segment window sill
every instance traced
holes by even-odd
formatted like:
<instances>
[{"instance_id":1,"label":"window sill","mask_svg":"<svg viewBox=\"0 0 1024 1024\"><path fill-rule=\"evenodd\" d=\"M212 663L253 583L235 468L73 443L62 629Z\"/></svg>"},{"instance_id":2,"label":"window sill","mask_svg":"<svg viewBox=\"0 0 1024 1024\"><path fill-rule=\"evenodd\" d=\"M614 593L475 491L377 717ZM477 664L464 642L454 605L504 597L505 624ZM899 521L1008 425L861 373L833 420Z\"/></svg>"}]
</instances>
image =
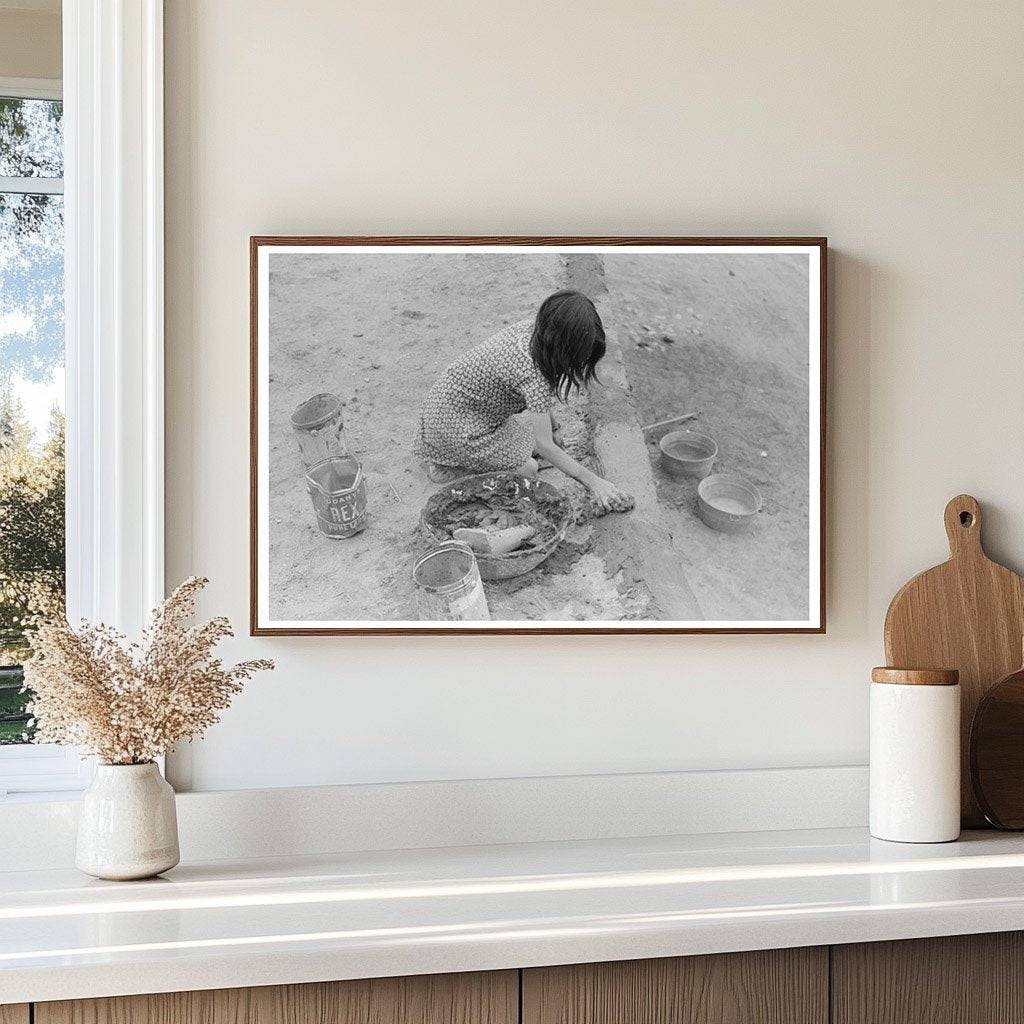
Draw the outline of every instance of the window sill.
<instances>
[{"instance_id":1,"label":"window sill","mask_svg":"<svg viewBox=\"0 0 1024 1024\"><path fill-rule=\"evenodd\" d=\"M93 774L94 758L82 755L77 749L47 744L14 744L0 746L0 804L14 801L29 802L69 799L88 786Z\"/></svg>"}]
</instances>

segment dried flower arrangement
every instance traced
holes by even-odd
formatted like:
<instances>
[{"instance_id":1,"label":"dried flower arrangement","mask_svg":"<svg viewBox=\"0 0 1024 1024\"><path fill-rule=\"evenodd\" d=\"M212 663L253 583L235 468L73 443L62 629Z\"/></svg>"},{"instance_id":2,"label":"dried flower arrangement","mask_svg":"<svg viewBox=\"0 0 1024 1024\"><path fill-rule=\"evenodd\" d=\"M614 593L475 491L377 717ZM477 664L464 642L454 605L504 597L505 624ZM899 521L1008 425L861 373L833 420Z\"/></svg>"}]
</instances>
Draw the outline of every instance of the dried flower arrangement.
<instances>
[{"instance_id":1,"label":"dried flower arrangement","mask_svg":"<svg viewBox=\"0 0 1024 1024\"><path fill-rule=\"evenodd\" d=\"M196 737L216 722L245 681L256 671L273 669L272 660L249 660L226 669L212 651L219 641L233 634L229 621L221 616L197 627L188 624L195 611L197 595L209 581L194 576L183 583L156 610L139 643L128 644L124 635L108 626L83 623L76 631L62 618L38 623L32 634L33 655L25 664L25 688L34 694L28 709L36 718L36 741L88 747L105 764L124 765L149 763L181 741Z\"/></svg>"}]
</instances>

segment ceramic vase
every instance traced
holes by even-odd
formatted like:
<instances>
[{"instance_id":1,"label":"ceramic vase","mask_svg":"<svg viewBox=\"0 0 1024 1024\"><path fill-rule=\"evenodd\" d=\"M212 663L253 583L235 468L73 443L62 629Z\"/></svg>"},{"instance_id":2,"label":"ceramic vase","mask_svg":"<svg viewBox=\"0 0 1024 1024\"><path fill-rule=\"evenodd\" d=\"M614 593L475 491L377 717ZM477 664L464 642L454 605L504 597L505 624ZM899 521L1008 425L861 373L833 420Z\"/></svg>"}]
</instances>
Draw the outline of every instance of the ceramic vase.
<instances>
[{"instance_id":1,"label":"ceramic vase","mask_svg":"<svg viewBox=\"0 0 1024 1024\"><path fill-rule=\"evenodd\" d=\"M175 866L180 861L174 791L162 776L156 764L151 762L137 765L98 765L92 783L81 798L76 855L76 865L80 870L97 878L113 880L128 880L152 877Z\"/></svg>"}]
</instances>

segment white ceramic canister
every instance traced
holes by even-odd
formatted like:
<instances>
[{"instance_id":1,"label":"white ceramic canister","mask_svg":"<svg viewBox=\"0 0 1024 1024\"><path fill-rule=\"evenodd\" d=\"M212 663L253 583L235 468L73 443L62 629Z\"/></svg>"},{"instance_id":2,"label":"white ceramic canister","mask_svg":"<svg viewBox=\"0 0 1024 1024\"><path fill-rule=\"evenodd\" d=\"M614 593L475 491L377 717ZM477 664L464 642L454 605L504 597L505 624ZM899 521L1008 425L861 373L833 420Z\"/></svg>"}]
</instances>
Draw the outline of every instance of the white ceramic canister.
<instances>
[{"instance_id":1,"label":"white ceramic canister","mask_svg":"<svg viewBox=\"0 0 1024 1024\"><path fill-rule=\"evenodd\" d=\"M162 776L156 764L151 762L137 765L97 765L92 783L81 797L75 865L84 872L102 879L121 880L148 878L173 867L179 862L179 849L174 791Z\"/></svg>"},{"instance_id":2,"label":"white ceramic canister","mask_svg":"<svg viewBox=\"0 0 1024 1024\"><path fill-rule=\"evenodd\" d=\"M960 688L956 670L876 668L872 672L870 703L870 834L877 839L910 843L948 842L958 838L960 831Z\"/></svg>"}]
</instances>

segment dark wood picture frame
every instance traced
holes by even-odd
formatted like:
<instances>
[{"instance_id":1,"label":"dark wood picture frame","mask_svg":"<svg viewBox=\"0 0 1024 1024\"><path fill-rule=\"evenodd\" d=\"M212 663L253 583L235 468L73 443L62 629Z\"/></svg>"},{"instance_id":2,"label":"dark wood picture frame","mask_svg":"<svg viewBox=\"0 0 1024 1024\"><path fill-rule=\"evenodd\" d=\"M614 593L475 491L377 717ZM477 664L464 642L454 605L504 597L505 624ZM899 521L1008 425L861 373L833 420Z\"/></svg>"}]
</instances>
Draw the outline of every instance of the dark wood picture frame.
<instances>
[{"instance_id":1,"label":"dark wood picture frame","mask_svg":"<svg viewBox=\"0 0 1024 1024\"><path fill-rule=\"evenodd\" d=\"M250 236L250 621L251 636L320 636L523 635L792 634L822 634L826 633L826 475L827 395L827 285L828 246L826 237L728 236L565 236L267 236ZM459 625L458 629L439 624L412 629L404 626L278 627L258 624L258 475L259 457L257 431L259 384L258 376L259 306L258 254L261 248L279 246L364 246L556 246L564 249L579 246L710 246L806 247L819 249L819 373L820 381L819 432L819 604L817 625L773 627L743 626L602 626L556 627L543 624L504 627Z\"/></svg>"}]
</instances>

